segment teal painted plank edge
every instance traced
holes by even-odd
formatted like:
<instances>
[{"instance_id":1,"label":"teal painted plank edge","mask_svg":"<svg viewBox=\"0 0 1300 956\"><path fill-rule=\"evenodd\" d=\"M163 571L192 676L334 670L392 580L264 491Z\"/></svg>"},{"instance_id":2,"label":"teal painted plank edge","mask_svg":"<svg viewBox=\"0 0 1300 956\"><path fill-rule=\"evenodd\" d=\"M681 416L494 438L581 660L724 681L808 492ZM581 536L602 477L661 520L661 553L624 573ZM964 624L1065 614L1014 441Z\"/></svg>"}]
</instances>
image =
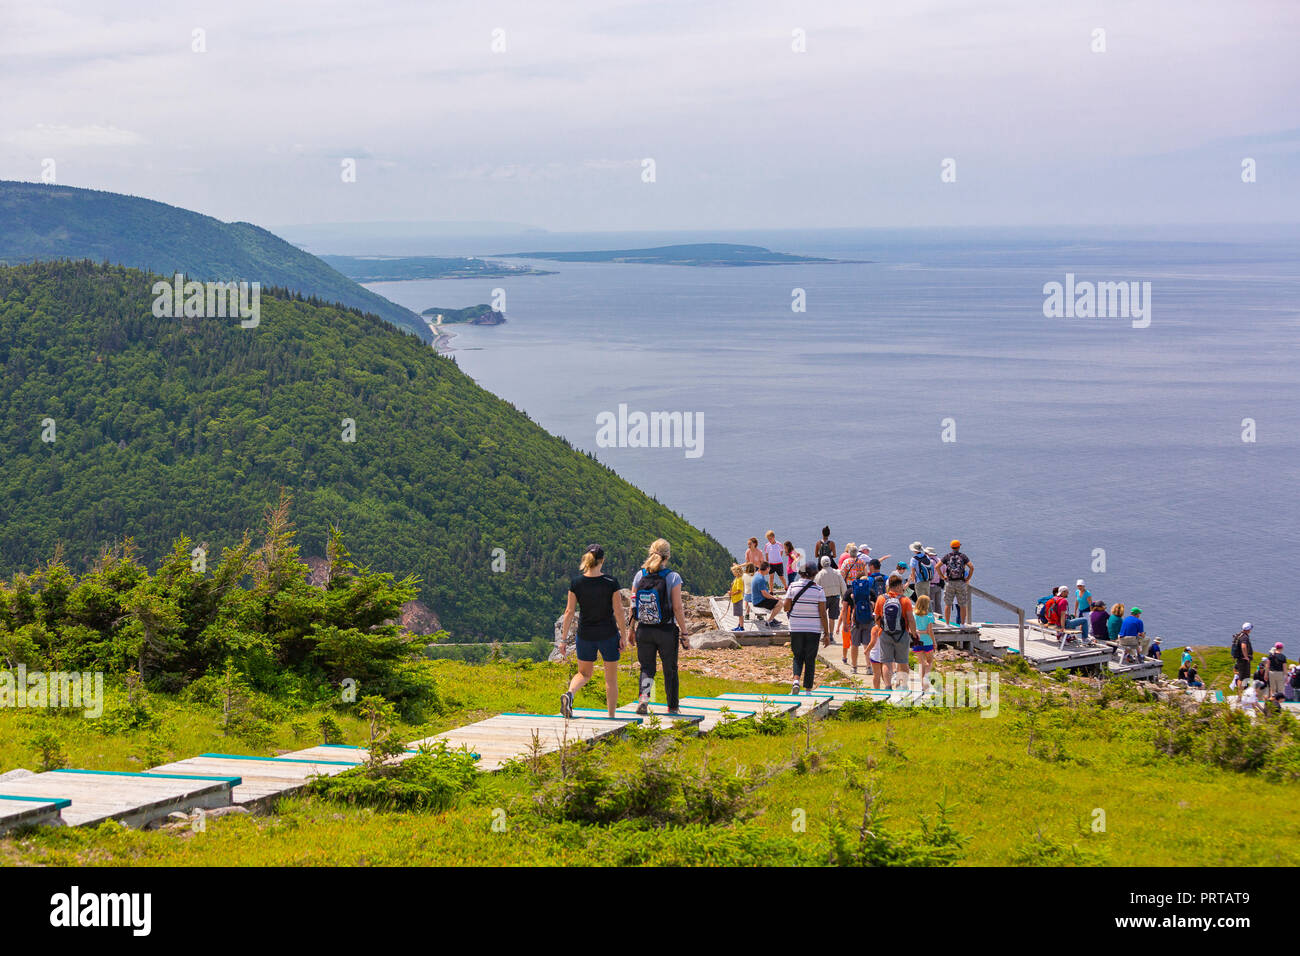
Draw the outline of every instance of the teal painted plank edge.
<instances>
[{"instance_id":1,"label":"teal painted plank edge","mask_svg":"<svg viewBox=\"0 0 1300 956\"><path fill-rule=\"evenodd\" d=\"M677 714L679 715L664 714L659 716L671 717L674 719L689 719L699 721L703 719L703 715ZM582 708L574 708L574 712L587 712L606 713L598 709ZM628 720L635 719L641 721L645 718L638 718L629 717ZM615 720L621 721L626 718L616 717ZM595 719L593 718L585 718L588 719Z\"/></svg>"},{"instance_id":2,"label":"teal painted plank edge","mask_svg":"<svg viewBox=\"0 0 1300 956\"><path fill-rule=\"evenodd\" d=\"M562 715L546 715L514 713L504 713L497 716L513 716L552 719L558 717L562 717ZM612 719L615 722L621 722L626 723L631 722L640 723L644 721L639 717L630 717L624 718L620 717ZM607 717L592 717L583 719L590 720L612 720ZM465 727L459 727L452 730L461 730L466 729Z\"/></svg>"},{"instance_id":3,"label":"teal painted plank edge","mask_svg":"<svg viewBox=\"0 0 1300 956\"><path fill-rule=\"evenodd\" d=\"M7 800L46 803L52 804L54 809L60 810L71 805L71 801L69 799L26 796L4 795L0 793L0 800Z\"/></svg>"},{"instance_id":4,"label":"teal painted plank edge","mask_svg":"<svg viewBox=\"0 0 1300 956\"><path fill-rule=\"evenodd\" d=\"M201 753L197 757L210 758L245 760L265 762L282 763L294 762L299 763L346 766L351 767L358 765L352 761L333 761L298 758L265 757L245 755L239 755L212 753Z\"/></svg>"},{"instance_id":5,"label":"teal painted plank edge","mask_svg":"<svg viewBox=\"0 0 1300 956\"><path fill-rule=\"evenodd\" d=\"M238 786L242 782L240 777L160 773L138 772L104 771L65 768L48 772L55 773L71 773L93 775L109 775L135 777L170 778L181 779L203 779L230 782L231 787Z\"/></svg>"}]
</instances>

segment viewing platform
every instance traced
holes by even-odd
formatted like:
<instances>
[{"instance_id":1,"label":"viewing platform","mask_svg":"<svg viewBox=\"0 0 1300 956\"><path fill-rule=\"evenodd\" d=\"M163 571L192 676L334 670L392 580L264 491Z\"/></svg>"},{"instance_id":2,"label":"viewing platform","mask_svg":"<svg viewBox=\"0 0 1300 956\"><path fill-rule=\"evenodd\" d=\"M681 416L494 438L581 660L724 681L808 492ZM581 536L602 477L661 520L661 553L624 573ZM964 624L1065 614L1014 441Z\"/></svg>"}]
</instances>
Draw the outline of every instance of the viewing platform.
<instances>
[{"instance_id":1,"label":"viewing platform","mask_svg":"<svg viewBox=\"0 0 1300 956\"><path fill-rule=\"evenodd\" d=\"M993 659L1019 654L1038 671L1104 669L1113 675L1146 680L1153 679L1161 673L1162 663L1150 657L1139 663L1119 663L1119 649L1114 642L1104 639L1082 646L1076 640L1068 642L1062 650L1054 629L1045 628L1035 620L1026 621L1024 610L971 585L972 595L1017 615L1016 623L983 622L966 625L951 625L937 620L934 629L937 647L954 647ZM790 639L788 619L783 611L774 610L770 626L766 620L767 612L752 612L742 631L734 631L739 622L725 596L709 598L709 608L719 631L730 633L741 646L788 644ZM851 677L853 668L842 663L842 646L837 638L820 654L826 664ZM871 672L862 654L859 674Z\"/></svg>"}]
</instances>

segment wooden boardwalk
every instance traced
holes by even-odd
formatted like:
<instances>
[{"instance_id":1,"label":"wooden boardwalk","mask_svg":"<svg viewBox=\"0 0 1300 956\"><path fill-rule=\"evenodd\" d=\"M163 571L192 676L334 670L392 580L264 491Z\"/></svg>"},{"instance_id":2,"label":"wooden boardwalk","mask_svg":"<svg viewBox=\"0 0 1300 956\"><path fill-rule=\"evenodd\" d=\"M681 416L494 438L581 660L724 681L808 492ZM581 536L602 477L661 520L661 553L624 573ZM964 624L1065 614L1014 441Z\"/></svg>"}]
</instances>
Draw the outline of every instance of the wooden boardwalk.
<instances>
[{"instance_id":1,"label":"wooden boardwalk","mask_svg":"<svg viewBox=\"0 0 1300 956\"><path fill-rule=\"evenodd\" d=\"M202 776L226 776L238 778L240 782L231 789L231 803L240 806L258 806L301 789L314 777L335 775L358 765L355 761L296 758L288 756L268 757L216 754L204 754L160 766L145 772L150 775L164 774Z\"/></svg>"},{"instance_id":2,"label":"wooden boardwalk","mask_svg":"<svg viewBox=\"0 0 1300 956\"><path fill-rule=\"evenodd\" d=\"M722 701L735 701L742 705L753 704L792 705L794 709L787 712L789 716L798 718L810 715L817 718L828 716L830 698L825 695L818 695L815 690L812 694L795 695L775 693L771 694L725 693L715 699Z\"/></svg>"},{"instance_id":3,"label":"wooden boardwalk","mask_svg":"<svg viewBox=\"0 0 1300 956\"><path fill-rule=\"evenodd\" d=\"M19 827L38 825L65 825L60 812L70 805L70 800L31 796L22 796L0 793L0 834Z\"/></svg>"},{"instance_id":4,"label":"wooden boardwalk","mask_svg":"<svg viewBox=\"0 0 1300 956\"><path fill-rule=\"evenodd\" d=\"M740 623L732 611L730 603L723 597L710 597L709 602L710 610L718 629L730 632L737 642L745 646L755 645L788 644L790 639L787 615L778 608L773 616L774 624L768 624L766 620L767 611L756 610L752 612L751 620L744 622L744 632L737 632L733 629ZM756 618L760 613L765 618L761 621Z\"/></svg>"},{"instance_id":5,"label":"wooden boardwalk","mask_svg":"<svg viewBox=\"0 0 1300 956\"><path fill-rule=\"evenodd\" d=\"M84 770L57 770L3 783L5 796L36 797L70 802L59 811L63 822L72 826L93 825L112 819L130 827L144 826L174 812L230 806L232 790L242 782L240 776L222 775L176 775Z\"/></svg>"},{"instance_id":6,"label":"wooden boardwalk","mask_svg":"<svg viewBox=\"0 0 1300 956\"><path fill-rule=\"evenodd\" d=\"M577 716L568 720L559 715L501 714L479 722L450 730L412 743L416 748L422 743L443 740L452 749L463 747L480 755L479 769L486 771L496 770L511 761L533 754L542 755L557 751L567 744L595 741L622 734L630 724L642 722L636 715L611 720L606 716Z\"/></svg>"}]
</instances>

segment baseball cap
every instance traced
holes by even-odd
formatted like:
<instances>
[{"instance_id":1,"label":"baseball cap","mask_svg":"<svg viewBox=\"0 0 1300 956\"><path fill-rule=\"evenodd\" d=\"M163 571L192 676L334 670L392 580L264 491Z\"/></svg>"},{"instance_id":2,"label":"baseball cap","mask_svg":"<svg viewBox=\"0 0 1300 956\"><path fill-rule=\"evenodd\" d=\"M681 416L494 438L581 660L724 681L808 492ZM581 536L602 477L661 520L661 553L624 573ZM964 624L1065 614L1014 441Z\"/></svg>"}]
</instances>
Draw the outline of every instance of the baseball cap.
<instances>
[{"instance_id":1,"label":"baseball cap","mask_svg":"<svg viewBox=\"0 0 1300 956\"><path fill-rule=\"evenodd\" d=\"M1076 586L1083 586L1085 583L1083 579L1078 579L1076 582Z\"/></svg>"},{"instance_id":2,"label":"baseball cap","mask_svg":"<svg viewBox=\"0 0 1300 956\"><path fill-rule=\"evenodd\" d=\"M1130 611L1131 614L1141 614L1143 610L1139 607L1133 607Z\"/></svg>"},{"instance_id":3,"label":"baseball cap","mask_svg":"<svg viewBox=\"0 0 1300 956\"><path fill-rule=\"evenodd\" d=\"M1252 624L1248 622L1242 624L1242 631L1248 631L1252 629Z\"/></svg>"},{"instance_id":4,"label":"baseball cap","mask_svg":"<svg viewBox=\"0 0 1300 956\"><path fill-rule=\"evenodd\" d=\"M960 540L954 538L950 543L950 547L955 549L960 548L961 544Z\"/></svg>"}]
</instances>

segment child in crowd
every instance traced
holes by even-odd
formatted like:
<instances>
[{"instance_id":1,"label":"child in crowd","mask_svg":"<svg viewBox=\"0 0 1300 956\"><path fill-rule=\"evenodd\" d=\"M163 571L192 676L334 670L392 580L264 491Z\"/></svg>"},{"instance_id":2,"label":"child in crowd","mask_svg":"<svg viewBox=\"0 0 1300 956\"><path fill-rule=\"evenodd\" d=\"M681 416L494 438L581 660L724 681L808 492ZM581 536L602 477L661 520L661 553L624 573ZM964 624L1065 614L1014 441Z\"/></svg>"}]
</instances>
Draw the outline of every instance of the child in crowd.
<instances>
[{"instance_id":1,"label":"child in crowd","mask_svg":"<svg viewBox=\"0 0 1300 956\"><path fill-rule=\"evenodd\" d=\"M739 564L732 564L731 571L733 578L729 595L732 608L732 613L736 616L738 623L733 631L740 632L744 630L745 611L744 613L745 595L744 567Z\"/></svg>"},{"instance_id":2,"label":"child in crowd","mask_svg":"<svg viewBox=\"0 0 1300 956\"><path fill-rule=\"evenodd\" d=\"M935 616L931 611L931 602L928 594L922 594L917 598L914 617L917 636L917 642L912 648L920 662L922 684L924 685L928 673L932 667L932 657L935 646L933 627Z\"/></svg>"}]
</instances>

